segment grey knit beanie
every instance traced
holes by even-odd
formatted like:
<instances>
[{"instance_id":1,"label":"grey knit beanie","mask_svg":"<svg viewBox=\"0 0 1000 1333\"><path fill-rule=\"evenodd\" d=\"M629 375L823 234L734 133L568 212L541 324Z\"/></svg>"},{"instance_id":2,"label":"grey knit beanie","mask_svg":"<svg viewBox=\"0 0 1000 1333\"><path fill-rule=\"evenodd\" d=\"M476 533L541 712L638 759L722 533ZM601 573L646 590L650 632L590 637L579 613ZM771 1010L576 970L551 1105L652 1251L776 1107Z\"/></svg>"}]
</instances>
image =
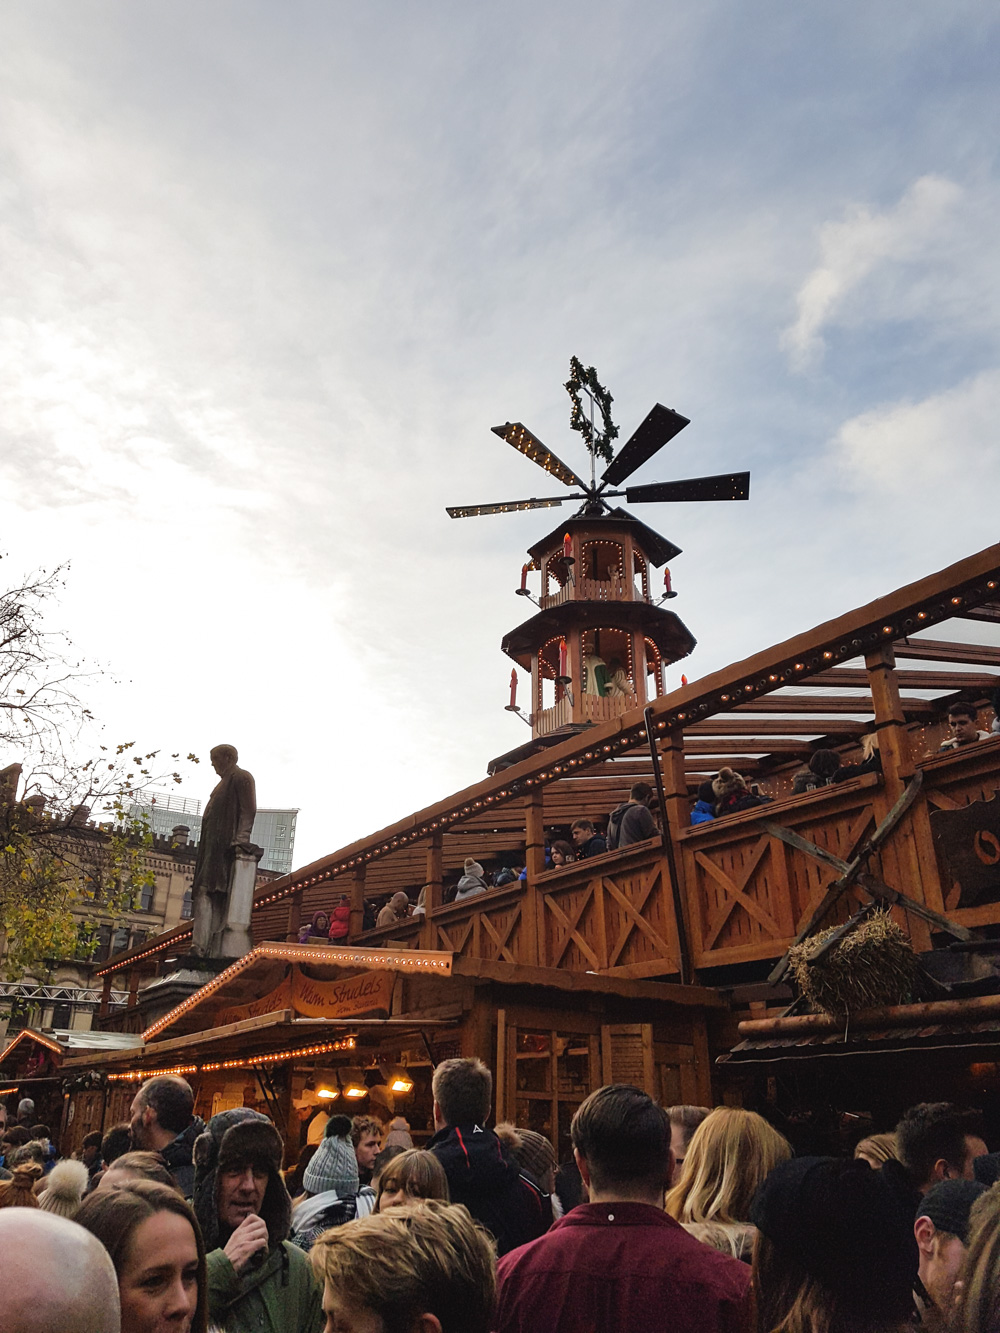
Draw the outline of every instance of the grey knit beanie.
<instances>
[{"instance_id":1,"label":"grey knit beanie","mask_svg":"<svg viewBox=\"0 0 1000 1333\"><path fill-rule=\"evenodd\" d=\"M338 1115L330 1118L325 1130L324 1137L306 1169L303 1178L304 1188L312 1195L334 1190L340 1198L356 1195L360 1187L357 1161L351 1137L352 1123L350 1117Z\"/></svg>"}]
</instances>

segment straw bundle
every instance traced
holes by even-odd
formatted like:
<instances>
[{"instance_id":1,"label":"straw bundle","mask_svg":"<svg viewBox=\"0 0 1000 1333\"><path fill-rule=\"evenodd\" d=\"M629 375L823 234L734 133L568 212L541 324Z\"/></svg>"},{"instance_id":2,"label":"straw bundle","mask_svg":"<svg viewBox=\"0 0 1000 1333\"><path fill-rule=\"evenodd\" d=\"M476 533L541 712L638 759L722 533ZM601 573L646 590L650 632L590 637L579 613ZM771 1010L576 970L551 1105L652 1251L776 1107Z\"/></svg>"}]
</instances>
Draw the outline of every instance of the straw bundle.
<instances>
[{"instance_id":1,"label":"straw bundle","mask_svg":"<svg viewBox=\"0 0 1000 1333\"><path fill-rule=\"evenodd\" d=\"M816 1009L837 1017L861 1010L903 1004L931 998L931 989L906 934L893 922L889 910L874 912L853 931L846 936L819 963L812 960L819 947L834 933L835 927L819 933L791 949L789 954L790 968L800 991Z\"/></svg>"}]
</instances>

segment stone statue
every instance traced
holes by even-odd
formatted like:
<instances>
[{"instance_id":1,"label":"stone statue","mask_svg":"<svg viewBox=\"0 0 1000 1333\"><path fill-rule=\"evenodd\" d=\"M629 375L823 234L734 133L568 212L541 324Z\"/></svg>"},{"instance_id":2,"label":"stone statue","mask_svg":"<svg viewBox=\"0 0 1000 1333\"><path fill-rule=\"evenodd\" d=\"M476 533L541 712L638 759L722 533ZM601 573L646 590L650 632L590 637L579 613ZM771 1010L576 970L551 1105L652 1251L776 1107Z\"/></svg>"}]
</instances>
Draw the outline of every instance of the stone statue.
<instances>
[{"instance_id":1,"label":"stone statue","mask_svg":"<svg viewBox=\"0 0 1000 1333\"><path fill-rule=\"evenodd\" d=\"M238 754L234 746L220 744L211 750L210 756L213 767L220 778L210 797L204 812L192 887L193 911L192 953L195 957L222 959L242 957L251 947L250 918L257 863L264 851L250 841L256 811L255 783L251 774L237 766Z\"/></svg>"}]
</instances>

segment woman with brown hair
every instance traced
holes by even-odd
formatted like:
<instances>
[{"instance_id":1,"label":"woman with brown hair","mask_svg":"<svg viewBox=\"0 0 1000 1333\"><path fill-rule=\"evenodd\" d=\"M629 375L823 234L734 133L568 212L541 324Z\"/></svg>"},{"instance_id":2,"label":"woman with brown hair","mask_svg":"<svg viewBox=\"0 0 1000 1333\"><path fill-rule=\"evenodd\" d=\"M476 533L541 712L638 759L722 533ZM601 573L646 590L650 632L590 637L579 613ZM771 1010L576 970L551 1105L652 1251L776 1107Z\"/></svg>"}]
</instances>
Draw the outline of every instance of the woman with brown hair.
<instances>
[{"instance_id":1,"label":"woman with brown hair","mask_svg":"<svg viewBox=\"0 0 1000 1333\"><path fill-rule=\"evenodd\" d=\"M115 1188L97 1190L86 1199L76 1215L76 1222L94 1234L108 1251L118 1277L121 1307L121 1333L160 1333L167 1327L174 1333L207 1333L207 1282L205 1252L201 1232L192 1209L176 1190L145 1180L131 1180Z\"/></svg>"},{"instance_id":2,"label":"woman with brown hair","mask_svg":"<svg viewBox=\"0 0 1000 1333\"><path fill-rule=\"evenodd\" d=\"M451 1199L446 1175L437 1157L432 1153L422 1149L412 1149L403 1152L388 1163L380 1176L376 1201L373 1211L377 1213L391 1208L426 1199L438 1199L448 1203Z\"/></svg>"},{"instance_id":3,"label":"woman with brown hair","mask_svg":"<svg viewBox=\"0 0 1000 1333\"><path fill-rule=\"evenodd\" d=\"M33 1208L39 1208L39 1201L34 1192L34 1186L44 1173L40 1163L29 1157L13 1166L11 1170L11 1179L0 1182L0 1208L18 1206Z\"/></svg>"}]
</instances>

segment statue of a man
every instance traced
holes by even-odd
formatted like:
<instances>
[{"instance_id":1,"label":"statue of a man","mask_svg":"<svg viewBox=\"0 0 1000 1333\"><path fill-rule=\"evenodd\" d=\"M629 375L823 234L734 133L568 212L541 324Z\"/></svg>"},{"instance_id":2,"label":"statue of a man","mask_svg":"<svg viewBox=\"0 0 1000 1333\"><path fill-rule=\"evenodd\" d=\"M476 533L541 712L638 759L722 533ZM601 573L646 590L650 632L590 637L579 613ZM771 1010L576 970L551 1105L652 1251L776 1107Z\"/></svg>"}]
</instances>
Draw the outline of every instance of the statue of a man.
<instances>
[{"instance_id":1,"label":"statue of a man","mask_svg":"<svg viewBox=\"0 0 1000 1333\"><path fill-rule=\"evenodd\" d=\"M209 799L204 812L192 887L193 911L192 955L209 958L222 957L222 936L227 924L235 853L251 849L251 833L256 811L255 783L251 774L237 766L238 752L232 745L218 745L210 751L211 764L220 778Z\"/></svg>"}]
</instances>

